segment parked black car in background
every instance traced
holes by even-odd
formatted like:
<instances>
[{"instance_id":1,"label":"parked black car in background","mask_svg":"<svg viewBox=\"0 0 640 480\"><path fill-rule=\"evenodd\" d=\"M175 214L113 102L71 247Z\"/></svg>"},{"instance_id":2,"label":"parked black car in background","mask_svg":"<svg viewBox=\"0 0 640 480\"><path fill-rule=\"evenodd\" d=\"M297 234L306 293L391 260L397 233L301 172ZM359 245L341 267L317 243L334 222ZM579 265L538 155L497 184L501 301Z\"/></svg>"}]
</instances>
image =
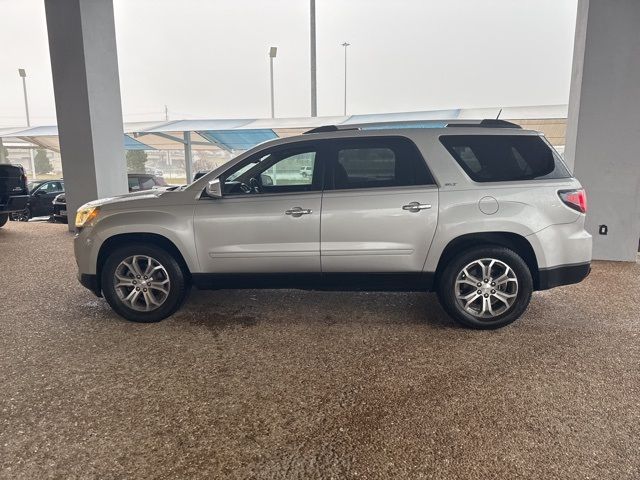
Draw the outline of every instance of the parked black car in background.
<instances>
[{"instance_id":1,"label":"parked black car in background","mask_svg":"<svg viewBox=\"0 0 640 480\"><path fill-rule=\"evenodd\" d=\"M19 165L4 164L0 164L0 228L4 225L12 214L24 210L27 205L29 197L28 195L27 178L23 167Z\"/></svg>"},{"instance_id":2,"label":"parked black car in background","mask_svg":"<svg viewBox=\"0 0 640 480\"><path fill-rule=\"evenodd\" d=\"M163 178L150 174L128 174L129 192L133 192L168 186ZM53 206L52 216L54 220L62 221L66 223L68 221L66 205L66 198L65 193L61 193L54 198L52 208Z\"/></svg>"},{"instance_id":3,"label":"parked black car in background","mask_svg":"<svg viewBox=\"0 0 640 480\"><path fill-rule=\"evenodd\" d=\"M48 216L52 215L53 211L53 207L52 203L54 198L59 194L64 192L64 182L61 178L54 180L40 180L29 182L27 186L29 193L28 201L26 208L19 212L12 213L11 218L18 221L27 221L31 218L35 217Z\"/></svg>"},{"instance_id":4,"label":"parked black car in background","mask_svg":"<svg viewBox=\"0 0 640 480\"><path fill-rule=\"evenodd\" d=\"M128 177L129 192L132 192L151 189L155 187L166 187L167 185L163 177L152 175L154 174L130 173Z\"/></svg>"}]
</instances>

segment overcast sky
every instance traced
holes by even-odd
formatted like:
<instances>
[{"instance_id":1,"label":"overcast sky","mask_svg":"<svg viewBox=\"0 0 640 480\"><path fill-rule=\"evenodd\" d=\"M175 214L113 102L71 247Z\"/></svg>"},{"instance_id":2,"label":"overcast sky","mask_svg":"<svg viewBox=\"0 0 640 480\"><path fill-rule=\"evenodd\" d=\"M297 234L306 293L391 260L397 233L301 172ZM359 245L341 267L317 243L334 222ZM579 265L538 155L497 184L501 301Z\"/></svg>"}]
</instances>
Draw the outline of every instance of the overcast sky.
<instances>
[{"instance_id":1,"label":"overcast sky","mask_svg":"<svg viewBox=\"0 0 640 480\"><path fill-rule=\"evenodd\" d=\"M317 0L318 115L342 115L343 89L343 41L349 41L348 114L410 111L450 108L562 104L568 101L577 0ZM279 47L275 67L276 117L309 116L309 0L114 0L124 121L161 119L167 103L171 118L250 118L270 116L268 46ZM24 125L24 106L18 68L26 68L32 125L55 123L55 111L43 0L0 0L0 126Z\"/></svg>"}]
</instances>

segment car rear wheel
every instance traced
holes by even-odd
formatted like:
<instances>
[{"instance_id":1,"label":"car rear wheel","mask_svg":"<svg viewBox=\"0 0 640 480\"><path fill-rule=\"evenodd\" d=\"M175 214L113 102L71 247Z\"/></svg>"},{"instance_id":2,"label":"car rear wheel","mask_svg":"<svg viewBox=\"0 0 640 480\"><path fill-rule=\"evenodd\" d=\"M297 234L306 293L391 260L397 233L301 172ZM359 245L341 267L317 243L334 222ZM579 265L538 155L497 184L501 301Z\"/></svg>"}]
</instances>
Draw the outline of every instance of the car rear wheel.
<instances>
[{"instance_id":1,"label":"car rear wheel","mask_svg":"<svg viewBox=\"0 0 640 480\"><path fill-rule=\"evenodd\" d=\"M1 215L0 216L0 227L4 226L7 222L9 218L9 214L3 214Z\"/></svg>"},{"instance_id":2,"label":"car rear wheel","mask_svg":"<svg viewBox=\"0 0 640 480\"><path fill-rule=\"evenodd\" d=\"M443 307L452 318L464 326L480 329L493 329L505 326L519 318L524 312L529 304L533 289L533 283L531 273L525 261L517 253L507 248L494 246L474 247L460 254L447 264L441 275L438 290L438 295Z\"/></svg>"},{"instance_id":3,"label":"car rear wheel","mask_svg":"<svg viewBox=\"0 0 640 480\"><path fill-rule=\"evenodd\" d=\"M135 244L119 248L110 253L104 264L101 277L103 295L113 310L126 319L137 322L157 322L171 315L180 307L186 296L188 288L185 275L176 259L163 249L153 245Z\"/></svg>"}]
</instances>

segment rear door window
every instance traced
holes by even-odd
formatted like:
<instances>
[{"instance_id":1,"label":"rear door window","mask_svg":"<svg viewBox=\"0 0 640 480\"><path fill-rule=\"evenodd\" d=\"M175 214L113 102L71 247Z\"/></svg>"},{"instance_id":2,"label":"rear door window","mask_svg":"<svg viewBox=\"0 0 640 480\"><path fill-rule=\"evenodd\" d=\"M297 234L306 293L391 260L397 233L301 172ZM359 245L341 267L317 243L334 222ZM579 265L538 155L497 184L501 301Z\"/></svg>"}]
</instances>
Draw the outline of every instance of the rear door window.
<instances>
[{"instance_id":1,"label":"rear door window","mask_svg":"<svg viewBox=\"0 0 640 480\"><path fill-rule=\"evenodd\" d=\"M380 138L376 137L340 141L337 147L332 168L332 177L328 183L335 189L349 189L425 185L435 184L423 158L417 148L410 140L403 138Z\"/></svg>"},{"instance_id":2,"label":"rear door window","mask_svg":"<svg viewBox=\"0 0 640 480\"><path fill-rule=\"evenodd\" d=\"M564 164L555 151L541 137L532 135L442 135L440 141L472 180L478 182L488 182L567 178L571 176Z\"/></svg>"}]
</instances>

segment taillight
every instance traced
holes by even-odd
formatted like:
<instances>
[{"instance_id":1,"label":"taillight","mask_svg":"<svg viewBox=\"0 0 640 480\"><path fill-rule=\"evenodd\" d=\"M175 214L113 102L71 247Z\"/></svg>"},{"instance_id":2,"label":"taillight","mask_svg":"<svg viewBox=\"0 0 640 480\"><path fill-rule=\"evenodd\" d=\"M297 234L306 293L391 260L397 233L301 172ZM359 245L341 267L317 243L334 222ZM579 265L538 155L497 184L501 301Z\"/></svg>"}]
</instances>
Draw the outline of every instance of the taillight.
<instances>
[{"instance_id":1,"label":"taillight","mask_svg":"<svg viewBox=\"0 0 640 480\"><path fill-rule=\"evenodd\" d=\"M574 190L564 190L558 191L558 195L563 202L565 204L569 207L582 213L586 213L587 209L587 200L586 193L584 189L576 189Z\"/></svg>"},{"instance_id":2,"label":"taillight","mask_svg":"<svg viewBox=\"0 0 640 480\"><path fill-rule=\"evenodd\" d=\"M23 173L21 176L21 179L23 183L23 187L26 193L27 190L27 188L28 180L26 174Z\"/></svg>"}]
</instances>

